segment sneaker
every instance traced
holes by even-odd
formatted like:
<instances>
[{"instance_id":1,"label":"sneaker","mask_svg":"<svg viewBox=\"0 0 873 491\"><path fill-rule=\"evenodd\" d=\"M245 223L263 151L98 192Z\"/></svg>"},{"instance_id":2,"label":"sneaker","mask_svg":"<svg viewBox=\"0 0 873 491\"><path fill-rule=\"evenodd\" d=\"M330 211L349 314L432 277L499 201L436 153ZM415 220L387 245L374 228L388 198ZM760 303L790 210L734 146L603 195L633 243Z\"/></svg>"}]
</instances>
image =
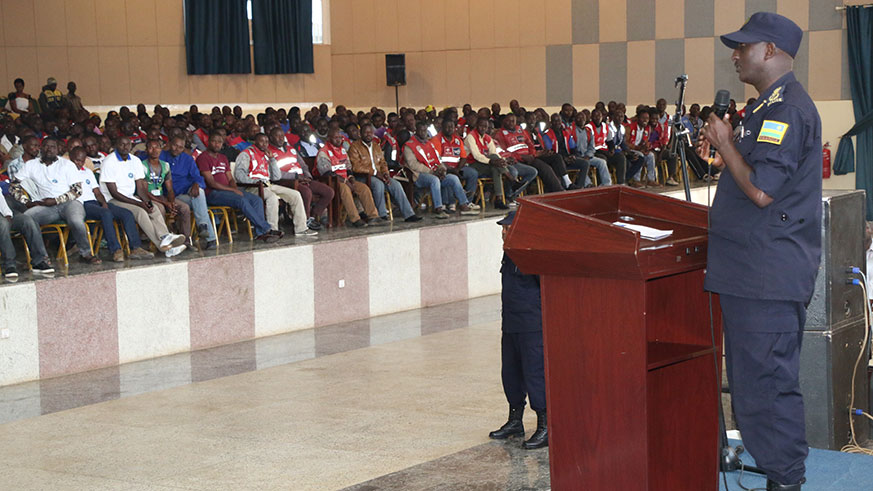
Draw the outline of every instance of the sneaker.
<instances>
[{"instance_id":1,"label":"sneaker","mask_svg":"<svg viewBox=\"0 0 873 491\"><path fill-rule=\"evenodd\" d=\"M273 235L268 232L263 234L262 234L255 238L255 240L260 241L262 241L266 243L274 243L279 240L279 236Z\"/></svg>"},{"instance_id":2,"label":"sneaker","mask_svg":"<svg viewBox=\"0 0 873 491\"><path fill-rule=\"evenodd\" d=\"M408 223L412 223L417 222L422 220L422 217L414 214L404 219L404 221Z\"/></svg>"},{"instance_id":3,"label":"sneaker","mask_svg":"<svg viewBox=\"0 0 873 491\"><path fill-rule=\"evenodd\" d=\"M645 186L643 183L638 180L633 179L635 180L631 180L627 182L630 187L637 188L644 188Z\"/></svg>"},{"instance_id":4,"label":"sneaker","mask_svg":"<svg viewBox=\"0 0 873 491\"><path fill-rule=\"evenodd\" d=\"M448 219L449 217L444 208L440 208L434 211L434 218L439 219Z\"/></svg>"},{"instance_id":5,"label":"sneaker","mask_svg":"<svg viewBox=\"0 0 873 491\"><path fill-rule=\"evenodd\" d=\"M455 213L456 211L456 206L455 204L451 204L446 207L446 211L449 213Z\"/></svg>"},{"instance_id":6,"label":"sneaker","mask_svg":"<svg viewBox=\"0 0 873 491\"><path fill-rule=\"evenodd\" d=\"M8 267L4 272L4 278L8 280L16 280L19 276L17 271L15 267Z\"/></svg>"},{"instance_id":7,"label":"sneaker","mask_svg":"<svg viewBox=\"0 0 873 491\"><path fill-rule=\"evenodd\" d=\"M469 209L476 211L481 211L481 206L473 202L469 202L467 205Z\"/></svg>"},{"instance_id":8,"label":"sneaker","mask_svg":"<svg viewBox=\"0 0 873 491\"><path fill-rule=\"evenodd\" d=\"M304 231L295 233L295 237L310 237L317 236L318 232L314 230L310 229L305 229Z\"/></svg>"},{"instance_id":9,"label":"sneaker","mask_svg":"<svg viewBox=\"0 0 873 491\"><path fill-rule=\"evenodd\" d=\"M33 265L32 271L35 273L40 274L46 275L53 274L55 271L46 260L44 260L37 264Z\"/></svg>"},{"instance_id":10,"label":"sneaker","mask_svg":"<svg viewBox=\"0 0 873 491\"><path fill-rule=\"evenodd\" d=\"M80 262L91 265L98 265L102 263L102 260L98 257L93 255L90 255L86 256L80 256L79 259Z\"/></svg>"},{"instance_id":11,"label":"sneaker","mask_svg":"<svg viewBox=\"0 0 873 491\"><path fill-rule=\"evenodd\" d=\"M517 201L511 200L509 202L508 200L507 206L510 208L516 208L518 205Z\"/></svg>"},{"instance_id":12,"label":"sneaker","mask_svg":"<svg viewBox=\"0 0 873 491\"><path fill-rule=\"evenodd\" d=\"M665 183L668 186L677 186L680 184L677 182L671 177L672 178L667 179Z\"/></svg>"},{"instance_id":13,"label":"sneaker","mask_svg":"<svg viewBox=\"0 0 873 491\"><path fill-rule=\"evenodd\" d=\"M140 247L134 248L136 249L131 250L129 255L129 259L134 260L145 260L154 258L154 253L147 251Z\"/></svg>"},{"instance_id":14,"label":"sneaker","mask_svg":"<svg viewBox=\"0 0 873 491\"><path fill-rule=\"evenodd\" d=\"M311 217L307 219L307 227L312 230L322 230L322 225L313 217Z\"/></svg>"},{"instance_id":15,"label":"sneaker","mask_svg":"<svg viewBox=\"0 0 873 491\"><path fill-rule=\"evenodd\" d=\"M203 250L209 250L217 248L217 241L213 240L209 241L207 241L205 245L202 249Z\"/></svg>"},{"instance_id":16,"label":"sneaker","mask_svg":"<svg viewBox=\"0 0 873 491\"><path fill-rule=\"evenodd\" d=\"M115 251L112 255L112 257L113 261L119 263L124 262L125 259L123 250L120 249Z\"/></svg>"},{"instance_id":17,"label":"sneaker","mask_svg":"<svg viewBox=\"0 0 873 491\"><path fill-rule=\"evenodd\" d=\"M380 219L385 222L390 222L391 220L390 216L386 215L385 216L381 216Z\"/></svg>"},{"instance_id":18,"label":"sneaker","mask_svg":"<svg viewBox=\"0 0 873 491\"><path fill-rule=\"evenodd\" d=\"M661 187L661 186L658 181L652 180L648 180L646 184L646 187L653 188L657 188Z\"/></svg>"},{"instance_id":19,"label":"sneaker","mask_svg":"<svg viewBox=\"0 0 873 491\"><path fill-rule=\"evenodd\" d=\"M161 252L165 252L172 247L179 246L183 244L185 240L185 236L181 235L173 234L167 234L162 237L160 242L159 249Z\"/></svg>"},{"instance_id":20,"label":"sneaker","mask_svg":"<svg viewBox=\"0 0 873 491\"><path fill-rule=\"evenodd\" d=\"M186 249L186 246L183 244L178 246L172 247L166 251L165 252L165 256L168 258L174 257L182 252Z\"/></svg>"},{"instance_id":21,"label":"sneaker","mask_svg":"<svg viewBox=\"0 0 873 491\"><path fill-rule=\"evenodd\" d=\"M277 237L280 239L285 235L283 231L279 230L270 230L268 233Z\"/></svg>"},{"instance_id":22,"label":"sneaker","mask_svg":"<svg viewBox=\"0 0 873 491\"><path fill-rule=\"evenodd\" d=\"M460 214L463 215L478 215L480 211L473 209L471 205L459 205Z\"/></svg>"},{"instance_id":23,"label":"sneaker","mask_svg":"<svg viewBox=\"0 0 873 491\"><path fill-rule=\"evenodd\" d=\"M352 226L356 228L360 228L367 227L367 223L362 220L357 220L359 221L351 222L351 226Z\"/></svg>"}]
</instances>

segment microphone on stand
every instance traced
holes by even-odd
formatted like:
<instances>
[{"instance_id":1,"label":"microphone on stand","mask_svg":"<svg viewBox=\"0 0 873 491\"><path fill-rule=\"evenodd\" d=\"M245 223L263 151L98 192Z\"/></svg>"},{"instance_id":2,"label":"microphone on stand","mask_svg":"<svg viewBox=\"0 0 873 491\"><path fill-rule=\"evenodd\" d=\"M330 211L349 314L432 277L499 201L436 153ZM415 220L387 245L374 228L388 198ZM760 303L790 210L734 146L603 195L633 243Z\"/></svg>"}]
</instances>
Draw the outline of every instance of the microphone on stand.
<instances>
[{"instance_id":1,"label":"microphone on stand","mask_svg":"<svg viewBox=\"0 0 873 491\"><path fill-rule=\"evenodd\" d=\"M714 114L720 119L722 119L726 113L730 102L730 91L722 89L717 92L712 108ZM711 145L709 162L711 163L714 160L717 149Z\"/></svg>"}]
</instances>

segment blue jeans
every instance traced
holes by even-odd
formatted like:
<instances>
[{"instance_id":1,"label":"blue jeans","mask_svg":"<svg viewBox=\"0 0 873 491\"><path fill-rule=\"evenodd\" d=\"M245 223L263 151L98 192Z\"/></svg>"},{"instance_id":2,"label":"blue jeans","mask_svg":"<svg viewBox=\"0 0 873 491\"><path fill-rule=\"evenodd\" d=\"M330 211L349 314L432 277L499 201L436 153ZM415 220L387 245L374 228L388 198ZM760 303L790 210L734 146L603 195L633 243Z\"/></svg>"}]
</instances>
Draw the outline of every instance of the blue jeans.
<instances>
[{"instance_id":1,"label":"blue jeans","mask_svg":"<svg viewBox=\"0 0 873 491\"><path fill-rule=\"evenodd\" d=\"M474 168L468 165L459 170L460 175L458 177L464 181L464 190L468 200L472 198L476 191L478 186L477 182L479 177L479 172ZM446 198L446 194L444 194L443 200L448 201Z\"/></svg>"},{"instance_id":2,"label":"blue jeans","mask_svg":"<svg viewBox=\"0 0 873 491\"><path fill-rule=\"evenodd\" d=\"M255 194L244 192L240 195L230 191L212 189L207 196L207 203L211 206L226 206L238 209L243 213L253 226L256 236L262 235L270 231L271 227L265 219L263 200Z\"/></svg>"},{"instance_id":3,"label":"blue jeans","mask_svg":"<svg viewBox=\"0 0 873 491\"><path fill-rule=\"evenodd\" d=\"M89 244L87 228L85 224L85 212L84 207L80 201L71 201L52 206L35 206L27 210L24 214L32 218L39 226L62 221L66 223L79 247L80 254L84 257L90 257L90 247L84 247L85 244Z\"/></svg>"},{"instance_id":4,"label":"blue jeans","mask_svg":"<svg viewBox=\"0 0 873 491\"><path fill-rule=\"evenodd\" d=\"M599 157L594 156L589 158L589 166L596 169L599 181L599 185L611 185L612 183L611 178L607 164L607 161ZM591 184L590 178L586 174L585 185L587 186Z\"/></svg>"},{"instance_id":5,"label":"blue jeans","mask_svg":"<svg viewBox=\"0 0 873 491\"><path fill-rule=\"evenodd\" d=\"M205 190L201 190L196 199L187 194L177 195L176 199L188 205L194 216L196 225L200 228L206 227L207 233L207 241L216 241L216 234L208 214L208 208Z\"/></svg>"},{"instance_id":6,"label":"blue jeans","mask_svg":"<svg viewBox=\"0 0 873 491\"><path fill-rule=\"evenodd\" d=\"M408 218L414 214L414 212L411 206L400 182L391 177L387 186L389 195L398 206L404 219ZM385 191L385 183L373 175L370 180L370 187L373 197L374 203L380 217L384 217L389 214L386 208Z\"/></svg>"},{"instance_id":7,"label":"blue jeans","mask_svg":"<svg viewBox=\"0 0 873 491\"><path fill-rule=\"evenodd\" d=\"M451 174L447 174L443 179L439 181L441 204L452 204L456 200L462 206L468 205L469 201L458 176ZM436 200L434 197L434 207L439 208L436 204ZM418 181L416 181L416 185L418 185ZM420 174L419 179L420 181L421 176ZM475 179L473 181L475 184Z\"/></svg>"},{"instance_id":8,"label":"blue jeans","mask_svg":"<svg viewBox=\"0 0 873 491\"><path fill-rule=\"evenodd\" d=\"M507 167L514 179L521 177L522 181L522 185L517 189L509 194L507 198L513 199L522 193L536 177L538 173L534 167L521 163L515 163L517 164L512 164Z\"/></svg>"},{"instance_id":9,"label":"blue jeans","mask_svg":"<svg viewBox=\"0 0 873 491\"><path fill-rule=\"evenodd\" d=\"M89 220L100 220L109 251L113 253L121 248L114 226L114 220L118 220L122 225L129 242L130 249L140 248L142 244L133 214L129 211L113 204L109 203L107 208L103 208L97 201L93 200L82 203L85 210L85 218Z\"/></svg>"}]
</instances>

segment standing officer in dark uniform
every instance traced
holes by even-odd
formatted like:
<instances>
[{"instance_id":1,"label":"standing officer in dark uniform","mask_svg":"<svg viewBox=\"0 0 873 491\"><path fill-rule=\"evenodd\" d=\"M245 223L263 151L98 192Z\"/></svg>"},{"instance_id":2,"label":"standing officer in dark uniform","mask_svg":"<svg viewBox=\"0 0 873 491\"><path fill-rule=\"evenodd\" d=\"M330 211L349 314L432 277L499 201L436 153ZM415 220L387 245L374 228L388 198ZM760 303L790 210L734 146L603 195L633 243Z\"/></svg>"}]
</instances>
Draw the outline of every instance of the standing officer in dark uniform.
<instances>
[{"instance_id":1,"label":"standing officer in dark uniform","mask_svg":"<svg viewBox=\"0 0 873 491\"><path fill-rule=\"evenodd\" d=\"M798 381L799 359L806 305L810 301L820 260L821 183L821 122L814 104L791 70L803 31L786 17L771 13L755 13L739 31L721 37L722 42L734 51L731 58L742 82L753 85L760 95L753 107L747 109L735 141L728 120L710 116L698 154L708 159L710 144L719 150L713 165L724 169L712 204L705 289L719 294L723 314L727 371L734 410L744 444L768 477L767 490L801 490L808 447L805 436L803 403Z\"/></svg>"},{"instance_id":2,"label":"standing officer in dark uniform","mask_svg":"<svg viewBox=\"0 0 873 491\"><path fill-rule=\"evenodd\" d=\"M512 436L523 436L525 432L522 421L526 396L537 415L537 429L528 440L523 443L522 449L535 449L548 446L542 324L542 315L539 276L522 273L508 255L504 253L501 267L502 283L502 379L504 391L510 407L508 421L499 429L488 434L491 439L505 439ZM512 211L497 223L503 226L504 241L514 218L516 211Z\"/></svg>"}]
</instances>

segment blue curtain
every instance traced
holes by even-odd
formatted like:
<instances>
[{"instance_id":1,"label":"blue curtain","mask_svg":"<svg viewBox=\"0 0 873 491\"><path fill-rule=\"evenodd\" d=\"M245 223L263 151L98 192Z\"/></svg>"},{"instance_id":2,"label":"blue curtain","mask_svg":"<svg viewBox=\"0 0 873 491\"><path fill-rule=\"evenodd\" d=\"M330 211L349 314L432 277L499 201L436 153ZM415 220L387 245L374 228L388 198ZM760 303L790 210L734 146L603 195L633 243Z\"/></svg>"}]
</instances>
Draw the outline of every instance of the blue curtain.
<instances>
[{"instance_id":1,"label":"blue curtain","mask_svg":"<svg viewBox=\"0 0 873 491\"><path fill-rule=\"evenodd\" d=\"M865 189L867 198L867 220L873 220L873 42L873 8L854 6L848 6L846 10L848 33L848 50L849 72L854 113L856 124L841 138L834 164L834 174L845 174L856 168L856 189ZM852 135L856 137L858 148L857 167L855 163L855 153L851 139Z\"/></svg>"},{"instance_id":2,"label":"blue curtain","mask_svg":"<svg viewBox=\"0 0 873 491\"><path fill-rule=\"evenodd\" d=\"M185 0L185 34L188 75L211 74L236 74L251 73L251 59L246 0Z\"/></svg>"},{"instance_id":3,"label":"blue curtain","mask_svg":"<svg viewBox=\"0 0 873 491\"><path fill-rule=\"evenodd\" d=\"M252 0L252 26L254 49L255 74L313 73L314 67L312 37L312 0Z\"/></svg>"}]
</instances>

